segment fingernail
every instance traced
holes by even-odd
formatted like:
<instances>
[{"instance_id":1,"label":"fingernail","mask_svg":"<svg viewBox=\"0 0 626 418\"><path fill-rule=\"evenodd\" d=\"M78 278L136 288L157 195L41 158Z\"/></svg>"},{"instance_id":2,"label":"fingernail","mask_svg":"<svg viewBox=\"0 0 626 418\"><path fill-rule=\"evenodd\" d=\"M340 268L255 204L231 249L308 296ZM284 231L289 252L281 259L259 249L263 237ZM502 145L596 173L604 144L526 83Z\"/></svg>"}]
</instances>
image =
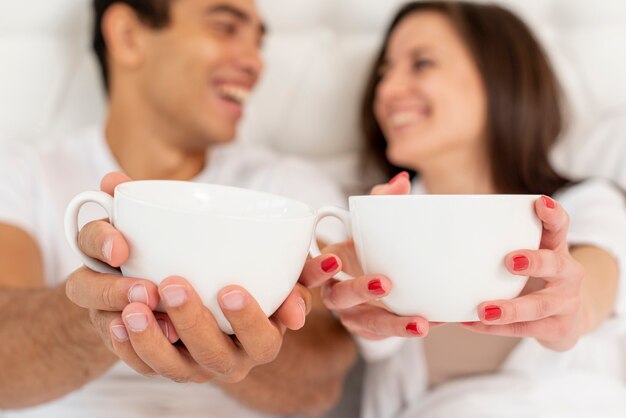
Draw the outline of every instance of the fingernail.
<instances>
[{"instance_id":1,"label":"fingernail","mask_svg":"<svg viewBox=\"0 0 626 418\"><path fill-rule=\"evenodd\" d=\"M102 247L102 255L105 261L111 261L113 246L113 237L109 237L105 239L105 240Z\"/></svg>"},{"instance_id":2,"label":"fingernail","mask_svg":"<svg viewBox=\"0 0 626 418\"><path fill-rule=\"evenodd\" d=\"M115 338L116 339L121 342L125 342L129 339L127 331L125 326L123 325L115 325L111 327L111 331Z\"/></svg>"},{"instance_id":3,"label":"fingernail","mask_svg":"<svg viewBox=\"0 0 626 418\"><path fill-rule=\"evenodd\" d=\"M337 259L334 257L330 257L322 261L321 266L322 270L327 273L334 272L338 269L339 265Z\"/></svg>"},{"instance_id":4,"label":"fingernail","mask_svg":"<svg viewBox=\"0 0 626 418\"><path fill-rule=\"evenodd\" d=\"M166 303L170 307L178 307L185 303L187 299L186 291L184 286L180 285L170 285L163 288L161 292Z\"/></svg>"},{"instance_id":5,"label":"fingernail","mask_svg":"<svg viewBox=\"0 0 626 418\"><path fill-rule=\"evenodd\" d=\"M421 336L422 334L422 333L415 322L411 322L413 323L409 323L406 327L406 330L410 333L414 335Z\"/></svg>"},{"instance_id":6,"label":"fingernail","mask_svg":"<svg viewBox=\"0 0 626 418\"><path fill-rule=\"evenodd\" d=\"M521 271L526 270L529 266L529 259L525 256L515 256L513 259L514 265L513 267L514 271Z\"/></svg>"},{"instance_id":7,"label":"fingernail","mask_svg":"<svg viewBox=\"0 0 626 418\"><path fill-rule=\"evenodd\" d=\"M303 298L298 298L297 302L302 311L303 317L303 322L306 318L307 312L307 309L306 304Z\"/></svg>"},{"instance_id":8,"label":"fingernail","mask_svg":"<svg viewBox=\"0 0 626 418\"><path fill-rule=\"evenodd\" d=\"M126 321L133 332L141 332L145 331L148 325L148 320L146 315L141 313L136 313L134 314L130 314L125 317Z\"/></svg>"},{"instance_id":9,"label":"fingernail","mask_svg":"<svg viewBox=\"0 0 626 418\"><path fill-rule=\"evenodd\" d=\"M137 302L141 303L148 304L148 293L146 287L139 284L132 286L130 290L129 289L128 299L130 303Z\"/></svg>"},{"instance_id":10,"label":"fingernail","mask_svg":"<svg viewBox=\"0 0 626 418\"><path fill-rule=\"evenodd\" d=\"M500 318L502 314L501 308L497 306L489 306L485 308L484 313L485 320L490 321L496 320Z\"/></svg>"},{"instance_id":11,"label":"fingernail","mask_svg":"<svg viewBox=\"0 0 626 418\"><path fill-rule=\"evenodd\" d=\"M245 296L240 290L234 290L227 293L222 296L222 301L225 308L232 311L239 311L243 309L246 303Z\"/></svg>"},{"instance_id":12,"label":"fingernail","mask_svg":"<svg viewBox=\"0 0 626 418\"><path fill-rule=\"evenodd\" d=\"M554 209L556 206L555 201L549 197L544 195L542 198L546 207L550 209Z\"/></svg>"},{"instance_id":13,"label":"fingernail","mask_svg":"<svg viewBox=\"0 0 626 418\"><path fill-rule=\"evenodd\" d=\"M410 179L408 172L404 171L403 171L392 178L388 183L389 185L393 185L394 184L398 181L403 178Z\"/></svg>"},{"instance_id":14,"label":"fingernail","mask_svg":"<svg viewBox=\"0 0 626 418\"><path fill-rule=\"evenodd\" d=\"M368 290L372 293L376 295L382 295L386 292L382 284L381 280L377 279L373 280L368 283Z\"/></svg>"},{"instance_id":15,"label":"fingernail","mask_svg":"<svg viewBox=\"0 0 626 418\"><path fill-rule=\"evenodd\" d=\"M163 320L157 320L157 322L162 331L166 338L169 338L169 330L168 326L167 321Z\"/></svg>"}]
</instances>

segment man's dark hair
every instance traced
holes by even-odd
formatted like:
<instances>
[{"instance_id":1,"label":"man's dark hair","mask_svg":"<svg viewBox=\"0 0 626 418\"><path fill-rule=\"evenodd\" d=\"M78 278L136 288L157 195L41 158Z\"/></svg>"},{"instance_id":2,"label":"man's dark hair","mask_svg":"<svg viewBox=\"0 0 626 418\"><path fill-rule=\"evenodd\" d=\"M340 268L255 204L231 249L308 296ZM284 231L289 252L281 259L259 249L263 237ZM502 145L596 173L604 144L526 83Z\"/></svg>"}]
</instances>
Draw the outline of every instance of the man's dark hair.
<instances>
[{"instance_id":1,"label":"man's dark hair","mask_svg":"<svg viewBox=\"0 0 626 418\"><path fill-rule=\"evenodd\" d=\"M105 89L108 93L109 87L109 76L107 54L107 47L102 30L103 17L110 6L116 3L126 4L134 10L140 20L145 24L156 29L164 27L169 23L169 10L170 0L93 0L94 15L93 40L92 47L98 59Z\"/></svg>"}]
</instances>

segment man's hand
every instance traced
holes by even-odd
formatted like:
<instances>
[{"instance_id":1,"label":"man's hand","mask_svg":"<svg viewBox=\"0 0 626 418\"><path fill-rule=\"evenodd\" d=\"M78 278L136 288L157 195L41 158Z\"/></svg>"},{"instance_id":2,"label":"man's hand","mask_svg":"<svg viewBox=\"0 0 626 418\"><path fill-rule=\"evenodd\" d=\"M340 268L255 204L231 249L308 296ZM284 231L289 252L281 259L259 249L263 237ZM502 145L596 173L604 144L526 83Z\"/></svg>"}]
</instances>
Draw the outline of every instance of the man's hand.
<instances>
[{"instance_id":1,"label":"man's hand","mask_svg":"<svg viewBox=\"0 0 626 418\"><path fill-rule=\"evenodd\" d=\"M220 306L236 334L231 337L222 332L208 309L204 307L198 295L183 277L169 277L158 286L150 281L97 273L82 267L69 277L66 288L68 297L79 306L89 309L92 323L106 345L121 359L141 374L163 376L178 382L203 382L211 380L234 382L242 380L254 366L273 361L279 352L286 329L300 329L304 324L306 315L311 308L311 293L299 283L272 317L268 319L252 296L240 287L232 286L222 289L218 296ZM121 266L129 256L129 248L122 235L106 221L96 221L84 226L79 235L79 247L88 255L115 267ZM326 272L322 267L325 257L308 261L301 281L328 280L334 272ZM119 173L111 173L103 179L101 189L112 195L116 186L131 179ZM160 301L165 309L164 313L153 313Z\"/></svg>"}]
</instances>

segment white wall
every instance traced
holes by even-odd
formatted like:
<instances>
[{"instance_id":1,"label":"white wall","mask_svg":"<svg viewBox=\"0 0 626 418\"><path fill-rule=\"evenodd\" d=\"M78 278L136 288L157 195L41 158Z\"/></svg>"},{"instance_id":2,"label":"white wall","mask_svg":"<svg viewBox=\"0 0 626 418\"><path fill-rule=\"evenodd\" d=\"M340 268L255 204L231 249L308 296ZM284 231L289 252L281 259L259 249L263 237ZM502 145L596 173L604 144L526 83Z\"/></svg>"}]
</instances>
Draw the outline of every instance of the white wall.
<instances>
[{"instance_id":1,"label":"white wall","mask_svg":"<svg viewBox=\"0 0 626 418\"><path fill-rule=\"evenodd\" d=\"M355 152L359 147L357 124L357 108L365 76L374 52L391 15L403 0L260 0L259 4L270 25L271 31L266 47L267 71L251 103L240 135L242 140L263 143L280 151L308 156L349 186L354 185ZM65 134L85 124L101 120L104 107L94 60L90 54L90 0L21 0L0 2L0 140L36 141ZM626 137L621 113L626 112L626 2L620 0L505 0L500 2L519 12L535 29L549 50L573 104L573 128L557 159L560 165L575 173L597 173L619 177L626 186L626 170L621 168L626 157Z\"/></svg>"}]
</instances>

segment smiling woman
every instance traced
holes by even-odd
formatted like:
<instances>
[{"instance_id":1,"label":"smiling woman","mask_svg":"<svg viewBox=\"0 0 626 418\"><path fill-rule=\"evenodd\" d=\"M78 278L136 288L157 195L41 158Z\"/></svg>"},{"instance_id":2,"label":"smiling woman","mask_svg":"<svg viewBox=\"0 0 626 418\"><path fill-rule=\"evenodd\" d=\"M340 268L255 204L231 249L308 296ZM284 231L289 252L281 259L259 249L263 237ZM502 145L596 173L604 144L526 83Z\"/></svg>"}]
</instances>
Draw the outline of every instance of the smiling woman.
<instances>
[{"instance_id":1,"label":"smiling woman","mask_svg":"<svg viewBox=\"0 0 626 418\"><path fill-rule=\"evenodd\" d=\"M357 297L356 279L327 284L322 293L324 300L362 345L364 356L372 361L363 398L367 417L466 416L517 416L506 396L512 395L526 407L523 416L540 416L549 408L560 409L570 400L555 388L553 377L590 369L575 359L597 357L588 351L588 340L605 350L593 366L590 379L607 381L606 390L599 390L590 402L577 405L576 416L614 416L626 393L622 384L610 384L608 354L617 351L624 334L615 327L609 338L594 339L596 331L614 320L624 327L626 304L623 288L626 284L626 213L623 193L608 182L591 179L574 184L553 169L547 156L559 137L563 123L562 101L557 79L543 50L527 26L511 12L496 5L457 1L420 1L406 4L392 21L372 70L362 105L362 119L369 158L389 176L396 175L388 185L374 187L372 193L394 190L396 194L472 195L544 194L534 201L534 210L543 227L539 251L521 247L497 257L511 275L529 277L526 287L515 297L472 302L478 321L442 325L427 303L410 311L389 311ZM458 255L450 244L437 272L444 270L448 263L458 263L464 271L440 278L436 273L412 277L415 281L443 280L452 284L459 277L480 289L479 271L463 258L477 247L486 254L496 250L480 241L481 233L459 234L467 222L478 224L487 235L489 226L476 215L474 221L440 211L444 224L436 231L456 238L467 250ZM386 262L396 254L414 260L435 250L424 229L412 232L417 242L385 244L395 252L382 258ZM326 249L342 255L343 269L354 277L360 273L356 255L364 244L348 241ZM424 295L407 295L401 277L383 283L385 295L398 291L412 302ZM516 372L517 387L528 386L545 397L527 396L512 384L500 388L501 376ZM453 289L431 294L430 301L438 307L455 302ZM491 384L499 389L477 399L473 393ZM411 183L403 170L415 172ZM412 227L410 218L401 232ZM513 228L504 228L505 233L514 234ZM459 228L446 229L460 221ZM389 273L391 269L366 274ZM425 216L415 209L414 216Z\"/></svg>"},{"instance_id":2,"label":"smiling woman","mask_svg":"<svg viewBox=\"0 0 626 418\"><path fill-rule=\"evenodd\" d=\"M398 13L377 58L367 86L362 109L363 128L367 138L367 160L381 166L389 178L400 172L398 166L418 170L424 165L444 164L438 156L447 155L445 164L458 166L468 161L449 160L450 156L468 151L479 159L479 165L488 169L484 174L490 178L491 188L501 193L535 193L552 194L568 182L554 171L548 160L548 152L555 145L563 126L562 94L559 84L543 49L522 21L507 10L499 7L472 8L444 2L436 4L425 2L407 6ZM419 141L408 139L419 136ZM466 167L474 171L478 167Z\"/></svg>"}]
</instances>

